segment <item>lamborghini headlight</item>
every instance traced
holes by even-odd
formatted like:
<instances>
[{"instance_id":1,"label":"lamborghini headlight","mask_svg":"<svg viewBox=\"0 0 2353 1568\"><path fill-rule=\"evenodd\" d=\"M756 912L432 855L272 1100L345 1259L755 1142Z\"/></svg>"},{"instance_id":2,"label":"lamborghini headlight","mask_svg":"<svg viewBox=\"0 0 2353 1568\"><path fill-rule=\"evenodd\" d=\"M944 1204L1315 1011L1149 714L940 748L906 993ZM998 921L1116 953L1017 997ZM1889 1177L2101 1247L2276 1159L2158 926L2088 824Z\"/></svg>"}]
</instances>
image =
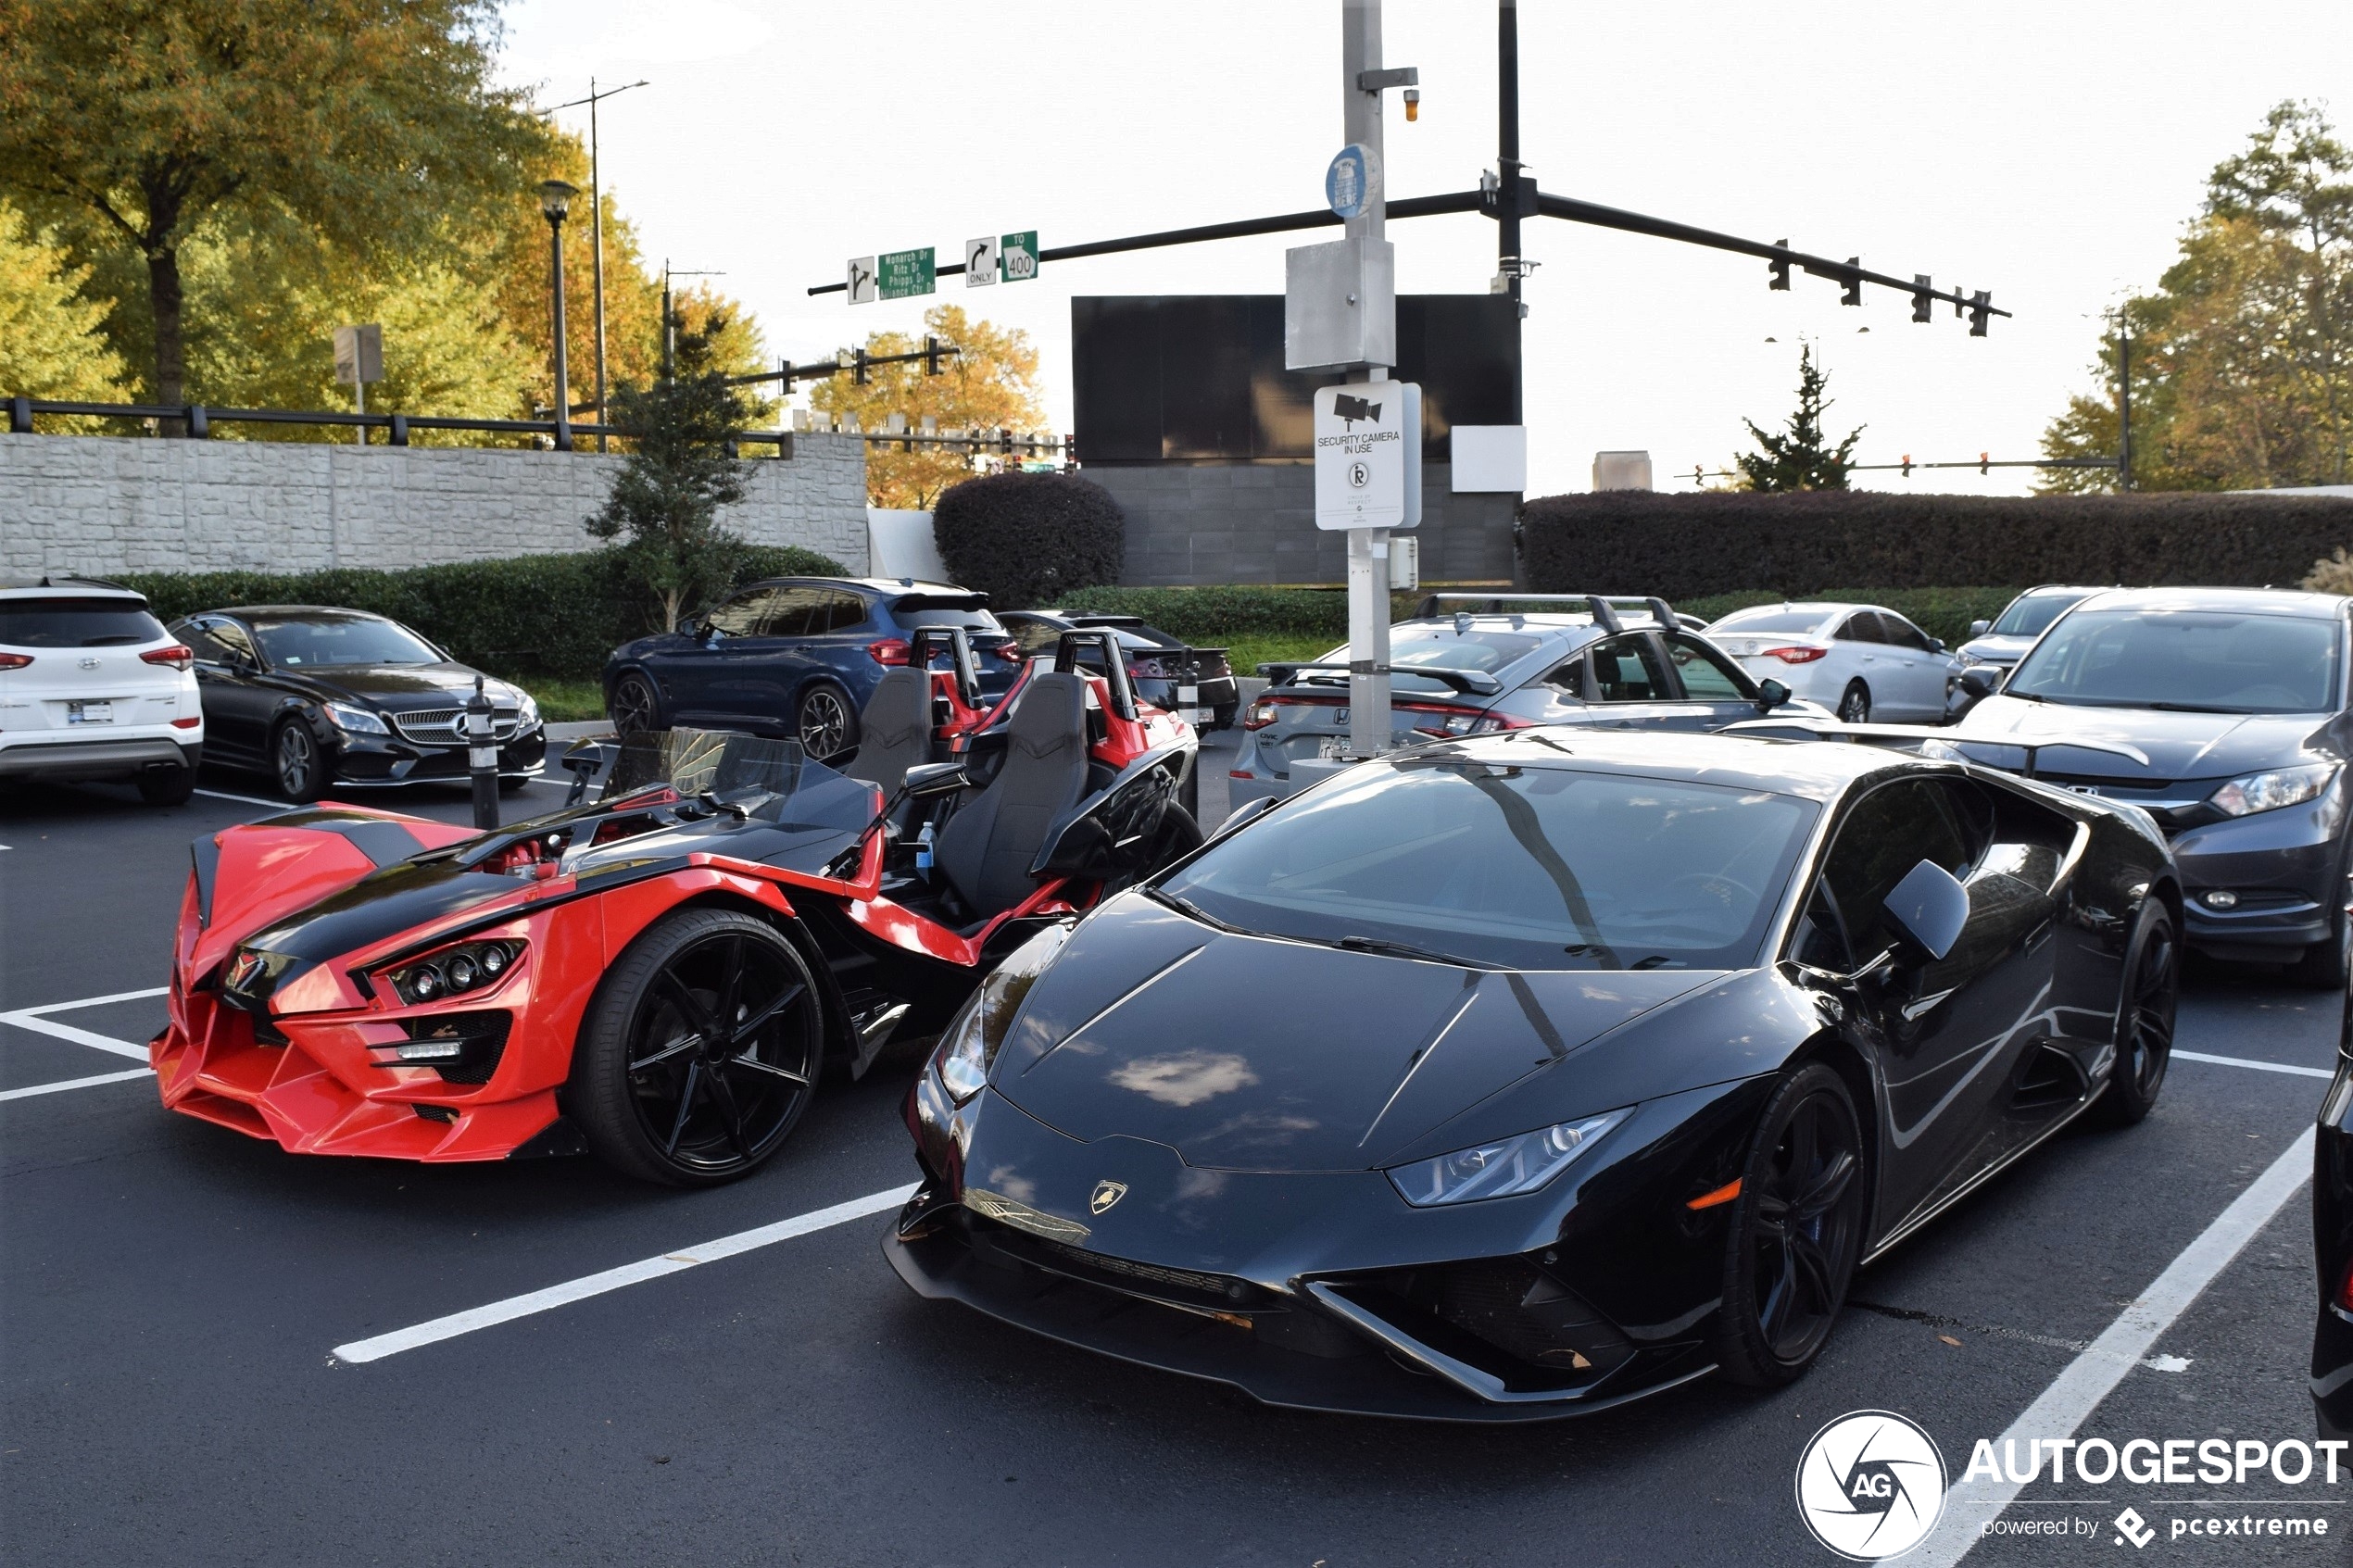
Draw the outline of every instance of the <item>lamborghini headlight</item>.
<instances>
[{"instance_id":1,"label":"lamborghini headlight","mask_svg":"<svg viewBox=\"0 0 2353 1568\"><path fill-rule=\"evenodd\" d=\"M1629 1107L1596 1116L1561 1123L1389 1170L1390 1179L1409 1204L1424 1207L1527 1194L1542 1186L1632 1112Z\"/></svg>"},{"instance_id":2,"label":"lamborghini headlight","mask_svg":"<svg viewBox=\"0 0 2353 1568\"><path fill-rule=\"evenodd\" d=\"M2251 774L2229 781L2211 795L2210 803L2229 816L2237 817L2284 808L2311 800L2326 791L2336 771L2336 765L2322 763L2297 766Z\"/></svg>"},{"instance_id":3,"label":"lamborghini headlight","mask_svg":"<svg viewBox=\"0 0 2353 1568\"><path fill-rule=\"evenodd\" d=\"M974 1098L987 1083L990 1066L1032 985L1049 968L1068 936L1072 924L1059 922L1036 935L1013 952L983 982L943 1035L931 1065L953 1103L961 1106Z\"/></svg>"}]
</instances>

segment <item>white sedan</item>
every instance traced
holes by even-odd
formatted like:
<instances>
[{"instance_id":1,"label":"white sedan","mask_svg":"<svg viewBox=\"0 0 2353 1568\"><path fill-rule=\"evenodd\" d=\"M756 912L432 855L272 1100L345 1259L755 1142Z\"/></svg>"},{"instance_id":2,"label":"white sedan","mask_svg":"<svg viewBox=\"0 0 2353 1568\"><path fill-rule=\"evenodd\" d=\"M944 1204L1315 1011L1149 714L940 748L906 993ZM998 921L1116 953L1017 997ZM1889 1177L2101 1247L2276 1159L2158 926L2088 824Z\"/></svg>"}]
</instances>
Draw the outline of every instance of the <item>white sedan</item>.
<instances>
[{"instance_id":1,"label":"white sedan","mask_svg":"<svg viewBox=\"0 0 2353 1568\"><path fill-rule=\"evenodd\" d=\"M1944 646L1898 613L1873 606L1827 602L1797 602L1756 607L1727 615L1707 628L1710 640L1737 659L1755 679L1779 679L1796 696L1832 709L1846 722L1942 722L1961 664Z\"/></svg>"}]
</instances>

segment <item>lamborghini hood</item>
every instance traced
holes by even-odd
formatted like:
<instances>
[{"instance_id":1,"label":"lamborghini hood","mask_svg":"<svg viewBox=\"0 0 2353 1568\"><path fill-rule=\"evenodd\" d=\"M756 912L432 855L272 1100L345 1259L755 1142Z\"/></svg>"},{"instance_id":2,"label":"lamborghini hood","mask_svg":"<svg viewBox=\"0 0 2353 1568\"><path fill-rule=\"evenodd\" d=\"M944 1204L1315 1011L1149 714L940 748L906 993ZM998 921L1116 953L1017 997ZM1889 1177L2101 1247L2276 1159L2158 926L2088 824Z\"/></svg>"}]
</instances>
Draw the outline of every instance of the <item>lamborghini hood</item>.
<instances>
[{"instance_id":1,"label":"lamborghini hood","mask_svg":"<svg viewBox=\"0 0 2353 1568\"><path fill-rule=\"evenodd\" d=\"M1135 896L1114 901L1085 922L1030 991L994 1063L993 1086L1034 1117L1079 1140L1121 1135L1170 1146L1193 1168L1331 1172L1372 1169L1390 1162L1427 1133L1527 1079L1566 1063L1595 1039L1722 976L1697 971L1513 972L1480 971L1214 930Z\"/></svg>"}]
</instances>

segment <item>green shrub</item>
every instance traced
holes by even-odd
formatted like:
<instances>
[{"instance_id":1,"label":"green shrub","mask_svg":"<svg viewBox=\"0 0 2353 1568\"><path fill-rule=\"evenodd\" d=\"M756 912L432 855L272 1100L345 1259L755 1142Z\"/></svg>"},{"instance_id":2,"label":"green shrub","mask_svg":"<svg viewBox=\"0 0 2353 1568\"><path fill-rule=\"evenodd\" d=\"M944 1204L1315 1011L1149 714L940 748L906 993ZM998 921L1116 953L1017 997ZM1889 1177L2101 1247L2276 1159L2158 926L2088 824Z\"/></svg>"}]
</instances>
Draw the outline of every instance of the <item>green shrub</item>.
<instances>
[{"instance_id":1,"label":"green shrub","mask_svg":"<svg viewBox=\"0 0 2353 1568\"><path fill-rule=\"evenodd\" d=\"M1860 492L1665 494L1621 492L1540 497L1520 508L1520 558L1529 586L1539 590L1662 595L1674 601L1760 589L1775 595L1818 596L1833 583L1881 583L1880 593L1962 582L2248 585L2296 583L2334 546L2353 538L2353 499L2219 493L1991 497Z\"/></svg>"},{"instance_id":2,"label":"green shrub","mask_svg":"<svg viewBox=\"0 0 2353 1568\"><path fill-rule=\"evenodd\" d=\"M247 571L125 574L119 579L146 596L165 621L201 610L268 604L303 604L353 608L389 616L446 647L459 659L499 674L594 681L613 646L658 628L651 605L608 551L591 551L436 565L400 570L337 569L282 574ZM844 575L842 565L815 552L790 546L755 546L749 549L737 582L793 574Z\"/></svg>"},{"instance_id":3,"label":"green shrub","mask_svg":"<svg viewBox=\"0 0 2353 1568\"><path fill-rule=\"evenodd\" d=\"M933 525L936 542L952 582L989 596L995 608L1013 609L1051 605L1077 588L1116 582L1124 560L1125 516L1111 493L1090 481L1070 474L1009 472L967 480L947 490L935 504Z\"/></svg>"}]
</instances>

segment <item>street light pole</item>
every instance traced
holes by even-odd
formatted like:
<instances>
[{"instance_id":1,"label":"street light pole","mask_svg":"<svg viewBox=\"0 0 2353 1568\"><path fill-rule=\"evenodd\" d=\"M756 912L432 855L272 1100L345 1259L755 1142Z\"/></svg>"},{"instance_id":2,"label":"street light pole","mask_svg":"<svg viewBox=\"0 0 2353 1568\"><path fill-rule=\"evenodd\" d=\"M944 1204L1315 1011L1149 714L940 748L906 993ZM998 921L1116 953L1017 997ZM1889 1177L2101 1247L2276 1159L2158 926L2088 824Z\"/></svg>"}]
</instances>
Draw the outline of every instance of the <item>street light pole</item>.
<instances>
[{"instance_id":1,"label":"street light pole","mask_svg":"<svg viewBox=\"0 0 2353 1568\"><path fill-rule=\"evenodd\" d=\"M2130 492L2133 486L2132 466L2129 316L2120 307L2118 313L2119 346L2120 435L2118 456L2120 492Z\"/></svg>"},{"instance_id":2,"label":"street light pole","mask_svg":"<svg viewBox=\"0 0 2353 1568\"><path fill-rule=\"evenodd\" d=\"M568 383L567 328L563 257L561 246L561 225L567 214L569 202L578 190L564 181L551 179L541 183L542 209L549 223L551 237L552 316L553 320L555 446L558 450L570 451L573 445L570 420L570 395Z\"/></svg>"},{"instance_id":3,"label":"street light pole","mask_svg":"<svg viewBox=\"0 0 2353 1568\"><path fill-rule=\"evenodd\" d=\"M607 424L606 322L602 274L600 171L598 130L598 106L600 100L649 83L642 80L610 90L599 90L593 76L590 94L583 99L575 100L536 112L551 116L559 110L585 104L590 109L591 133L592 267L595 326L595 409L598 425ZM608 439L600 431L597 440L599 452L607 449Z\"/></svg>"},{"instance_id":4,"label":"street light pole","mask_svg":"<svg viewBox=\"0 0 2353 1568\"><path fill-rule=\"evenodd\" d=\"M1372 756L1390 749L1392 737L1389 581L1389 530L1353 527L1346 532L1350 646L1351 750L1357 756ZM1365 84L1365 75L1381 70L1381 0L1342 0L1343 139L1368 150L1373 170L1385 169L1382 91ZM1368 181L1372 193L1360 216L1345 220L1348 236L1376 245L1385 242L1385 177ZM1385 380L1391 367L1368 364L1362 372L1367 381ZM1394 341L1393 323L1379 338ZM1406 438L1419 440L1419 432L1410 432Z\"/></svg>"}]
</instances>

